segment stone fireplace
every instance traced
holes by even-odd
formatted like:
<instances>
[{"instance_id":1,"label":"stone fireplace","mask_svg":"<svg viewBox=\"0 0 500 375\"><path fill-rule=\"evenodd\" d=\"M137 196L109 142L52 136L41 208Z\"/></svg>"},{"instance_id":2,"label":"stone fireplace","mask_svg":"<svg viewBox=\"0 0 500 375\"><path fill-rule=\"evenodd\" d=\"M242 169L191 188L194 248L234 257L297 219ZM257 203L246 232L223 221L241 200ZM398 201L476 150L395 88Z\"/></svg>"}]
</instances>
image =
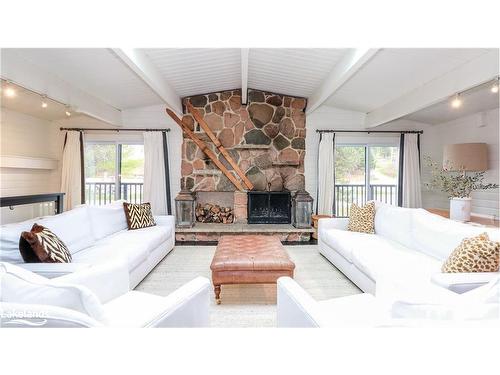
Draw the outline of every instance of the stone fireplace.
<instances>
[{"instance_id":1,"label":"stone fireplace","mask_svg":"<svg viewBox=\"0 0 500 375\"><path fill-rule=\"evenodd\" d=\"M186 108L188 100L200 114L221 143L254 186L253 192L282 192L289 197L292 193L305 188L304 168L306 125L305 115L306 99L250 89L248 93L248 103L242 106L240 89L183 98L184 114L182 120L218 157L219 161L238 179L240 178ZM181 176L181 186L193 192L196 196L197 204L210 209L210 205L230 208L233 215L232 225L245 225L248 221L248 199L246 191L239 191L214 163L208 158L188 135L183 134ZM178 236L186 240L192 239L186 230ZM301 234L295 233L293 238L302 239ZM289 217L285 223L290 223Z\"/></svg>"}]
</instances>

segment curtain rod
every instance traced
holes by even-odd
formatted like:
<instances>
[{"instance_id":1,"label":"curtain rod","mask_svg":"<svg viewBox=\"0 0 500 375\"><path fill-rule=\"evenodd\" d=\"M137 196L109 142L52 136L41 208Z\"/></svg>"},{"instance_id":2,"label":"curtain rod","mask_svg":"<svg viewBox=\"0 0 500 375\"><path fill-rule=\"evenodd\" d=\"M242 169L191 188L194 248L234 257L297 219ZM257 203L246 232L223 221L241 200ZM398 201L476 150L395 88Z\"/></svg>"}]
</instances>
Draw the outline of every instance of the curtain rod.
<instances>
[{"instance_id":1,"label":"curtain rod","mask_svg":"<svg viewBox=\"0 0 500 375\"><path fill-rule=\"evenodd\" d=\"M319 133L391 133L404 134L408 133L413 134L423 134L423 130L415 131L393 131L389 130L383 131L358 130L339 130L321 129L317 129L316 132Z\"/></svg>"},{"instance_id":2,"label":"curtain rod","mask_svg":"<svg viewBox=\"0 0 500 375\"><path fill-rule=\"evenodd\" d=\"M153 131L169 132L171 128L124 128L120 129L114 128L69 128L61 127L60 130L62 131L66 130L67 131L113 131L120 132L124 131L145 132L155 132Z\"/></svg>"}]
</instances>

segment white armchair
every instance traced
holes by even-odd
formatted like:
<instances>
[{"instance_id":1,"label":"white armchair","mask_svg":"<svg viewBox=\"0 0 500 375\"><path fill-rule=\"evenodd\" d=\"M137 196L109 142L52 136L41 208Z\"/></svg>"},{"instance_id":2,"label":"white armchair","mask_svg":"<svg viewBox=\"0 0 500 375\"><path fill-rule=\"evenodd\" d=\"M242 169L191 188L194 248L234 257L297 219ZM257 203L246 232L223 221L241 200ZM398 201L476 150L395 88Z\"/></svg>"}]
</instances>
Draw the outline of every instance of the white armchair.
<instances>
[{"instance_id":1,"label":"white armchair","mask_svg":"<svg viewBox=\"0 0 500 375\"><path fill-rule=\"evenodd\" d=\"M407 327L422 326L442 326L460 324L486 326L498 326L500 319L500 279L499 275L488 282L472 290L459 294L431 283L427 285L408 285L401 287L390 282L384 282L378 283L376 297L369 293L365 293L322 301L316 301L291 278L283 277L278 279L277 294L277 326L290 328L299 327L307 328L314 327L336 327L357 326L370 327L403 326Z\"/></svg>"},{"instance_id":2,"label":"white armchair","mask_svg":"<svg viewBox=\"0 0 500 375\"><path fill-rule=\"evenodd\" d=\"M8 263L0 263L0 327L104 327L108 326L137 327L207 327L209 323L209 298L210 284L208 279L199 277L186 284L166 297L162 297L135 291L129 291L128 270L125 264L112 263L95 266L64 276L53 279L48 279Z\"/></svg>"}]
</instances>

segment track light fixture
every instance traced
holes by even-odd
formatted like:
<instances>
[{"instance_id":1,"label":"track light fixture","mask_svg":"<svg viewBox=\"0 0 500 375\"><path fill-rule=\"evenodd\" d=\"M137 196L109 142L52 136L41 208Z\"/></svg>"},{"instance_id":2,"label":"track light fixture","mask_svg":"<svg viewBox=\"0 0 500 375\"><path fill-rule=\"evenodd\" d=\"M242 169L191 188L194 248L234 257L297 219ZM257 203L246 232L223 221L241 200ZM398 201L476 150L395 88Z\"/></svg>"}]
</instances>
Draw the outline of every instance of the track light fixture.
<instances>
[{"instance_id":1,"label":"track light fixture","mask_svg":"<svg viewBox=\"0 0 500 375\"><path fill-rule=\"evenodd\" d=\"M6 97L11 98L16 96L16 91L12 85L10 81L7 81L7 83L3 91Z\"/></svg>"},{"instance_id":2,"label":"track light fixture","mask_svg":"<svg viewBox=\"0 0 500 375\"><path fill-rule=\"evenodd\" d=\"M65 113L67 117L70 117L72 113L71 112L71 108L68 104L66 107Z\"/></svg>"},{"instance_id":3,"label":"track light fixture","mask_svg":"<svg viewBox=\"0 0 500 375\"><path fill-rule=\"evenodd\" d=\"M490 90L491 90L491 92L496 94L497 93L499 92L499 79L500 79L498 76L495 82L492 86Z\"/></svg>"},{"instance_id":4,"label":"track light fixture","mask_svg":"<svg viewBox=\"0 0 500 375\"><path fill-rule=\"evenodd\" d=\"M47 98L47 96L46 95L42 95L42 98L41 107L45 109L46 108L48 107Z\"/></svg>"},{"instance_id":5,"label":"track light fixture","mask_svg":"<svg viewBox=\"0 0 500 375\"><path fill-rule=\"evenodd\" d=\"M454 97L452 101L451 102L451 107L456 109L460 108L462 104L462 99L461 101L460 95L458 92Z\"/></svg>"}]
</instances>

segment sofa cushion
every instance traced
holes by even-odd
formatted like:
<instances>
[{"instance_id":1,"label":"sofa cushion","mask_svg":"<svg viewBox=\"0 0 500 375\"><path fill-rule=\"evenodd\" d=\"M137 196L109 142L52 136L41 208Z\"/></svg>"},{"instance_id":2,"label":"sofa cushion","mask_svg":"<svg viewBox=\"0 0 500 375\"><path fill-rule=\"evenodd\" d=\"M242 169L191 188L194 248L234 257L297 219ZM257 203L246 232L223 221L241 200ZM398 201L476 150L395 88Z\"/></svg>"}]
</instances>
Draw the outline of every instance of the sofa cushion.
<instances>
[{"instance_id":1,"label":"sofa cushion","mask_svg":"<svg viewBox=\"0 0 500 375\"><path fill-rule=\"evenodd\" d=\"M129 231L123 231L99 241L99 244L105 244L106 246L119 247L129 244L139 247L143 247L147 250L148 254L154 251L157 247L170 238L171 232L168 227L156 225L158 226Z\"/></svg>"},{"instance_id":2,"label":"sofa cushion","mask_svg":"<svg viewBox=\"0 0 500 375\"><path fill-rule=\"evenodd\" d=\"M495 241L490 240L487 233L483 233L478 236L470 238L463 239L460 245L453 251L445 262L442 267L442 272L449 272L453 273L460 272L496 272L499 270L500 252L500 243Z\"/></svg>"},{"instance_id":3,"label":"sofa cushion","mask_svg":"<svg viewBox=\"0 0 500 375\"><path fill-rule=\"evenodd\" d=\"M361 207L354 203L352 203L350 209L349 216L348 231L367 233L375 233L374 229L375 207L375 201L371 201L366 203L363 207Z\"/></svg>"},{"instance_id":4,"label":"sofa cushion","mask_svg":"<svg viewBox=\"0 0 500 375\"><path fill-rule=\"evenodd\" d=\"M87 205L81 205L81 206L57 215L45 217L38 221L36 223L48 228L60 238L66 245L71 253L74 254L93 245L95 240L90 223L90 218Z\"/></svg>"},{"instance_id":5,"label":"sofa cushion","mask_svg":"<svg viewBox=\"0 0 500 375\"><path fill-rule=\"evenodd\" d=\"M74 285L65 284L42 277L20 267L5 263L0 263L0 283L2 287L1 301L10 303L27 304L48 305L60 307L80 312L89 316L101 322L105 322L105 315L101 304L96 296L87 288Z\"/></svg>"},{"instance_id":6,"label":"sofa cushion","mask_svg":"<svg viewBox=\"0 0 500 375\"><path fill-rule=\"evenodd\" d=\"M441 262L433 258L392 241L376 235L377 241L373 241L367 246L358 247L352 251L352 261L355 266L375 281L381 277L388 277L395 280L401 280L408 279L429 281L432 274L440 272Z\"/></svg>"},{"instance_id":7,"label":"sofa cushion","mask_svg":"<svg viewBox=\"0 0 500 375\"><path fill-rule=\"evenodd\" d=\"M147 260L148 255L149 255L146 244L129 243L126 241L122 241L115 246L111 246L108 244L99 244L81 251L73 255L73 262L78 263L86 263L95 265L112 260L122 259L126 260L130 272L142 263Z\"/></svg>"},{"instance_id":8,"label":"sofa cushion","mask_svg":"<svg viewBox=\"0 0 500 375\"><path fill-rule=\"evenodd\" d=\"M330 229L325 231L321 237L322 241L323 241L335 250L347 260L352 263L352 253L355 249L362 248L372 248L374 244L380 241L379 236L365 233L353 232L336 229Z\"/></svg>"},{"instance_id":9,"label":"sofa cushion","mask_svg":"<svg viewBox=\"0 0 500 375\"><path fill-rule=\"evenodd\" d=\"M122 202L118 202L102 206L89 206L88 209L92 230L97 241L118 232L127 229L127 222Z\"/></svg>"},{"instance_id":10,"label":"sofa cushion","mask_svg":"<svg viewBox=\"0 0 500 375\"><path fill-rule=\"evenodd\" d=\"M498 239L498 230L487 230L483 227L478 227L468 224L461 223L441 217L441 216L433 214L423 209L413 210L412 227L412 248L442 261L446 260L454 249L458 246L465 237L474 237L486 231L494 241Z\"/></svg>"},{"instance_id":11,"label":"sofa cushion","mask_svg":"<svg viewBox=\"0 0 500 375\"><path fill-rule=\"evenodd\" d=\"M7 224L0 226L0 261L4 262L13 263L23 263L24 261L21 255L19 248L19 240L22 232L31 230L32 227L39 218L35 219L32 219L17 223Z\"/></svg>"},{"instance_id":12,"label":"sofa cushion","mask_svg":"<svg viewBox=\"0 0 500 375\"><path fill-rule=\"evenodd\" d=\"M35 223L30 231L23 231L20 237L19 249L25 262L32 263L70 263L72 259L71 254L65 244L52 232L49 229Z\"/></svg>"},{"instance_id":13,"label":"sofa cushion","mask_svg":"<svg viewBox=\"0 0 500 375\"><path fill-rule=\"evenodd\" d=\"M412 247L412 239L411 235L412 225L412 209L399 207L378 202L376 203L375 226L375 233L384 237L390 239L408 247Z\"/></svg>"}]
</instances>

